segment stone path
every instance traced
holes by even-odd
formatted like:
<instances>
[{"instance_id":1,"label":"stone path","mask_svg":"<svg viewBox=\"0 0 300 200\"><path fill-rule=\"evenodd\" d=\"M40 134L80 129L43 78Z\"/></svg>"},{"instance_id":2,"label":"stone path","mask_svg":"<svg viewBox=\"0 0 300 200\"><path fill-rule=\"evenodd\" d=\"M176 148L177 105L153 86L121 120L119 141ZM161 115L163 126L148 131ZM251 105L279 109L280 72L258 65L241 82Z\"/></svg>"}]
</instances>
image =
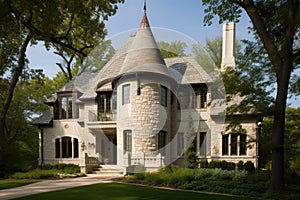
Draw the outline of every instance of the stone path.
<instances>
[{"instance_id":1,"label":"stone path","mask_svg":"<svg viewBox=\"0 0 300 200\"><path fill-rule=\"evenodd\" d=\"M88 176L84 177L75 178L71 178L59 180L48 180L19 187L8 189L0 190L0 200L4 200L17 198L34 194L59 190L75 187L89 185L99 183L105 183L112 182L112 178L116 178L116 176L89 174Z\"/></svg>"}]
</instances>

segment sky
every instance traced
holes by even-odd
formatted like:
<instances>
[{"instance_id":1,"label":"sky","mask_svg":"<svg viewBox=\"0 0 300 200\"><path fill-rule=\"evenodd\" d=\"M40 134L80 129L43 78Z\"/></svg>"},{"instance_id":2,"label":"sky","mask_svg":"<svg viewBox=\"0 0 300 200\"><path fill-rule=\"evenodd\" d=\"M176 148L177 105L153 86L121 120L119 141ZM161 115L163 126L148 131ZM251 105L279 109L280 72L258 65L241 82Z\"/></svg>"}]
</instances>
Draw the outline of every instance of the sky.
<instances>
[{"instance_id":1,"label":"sky","mask_svg":"<svg viewBox=\"0 0 300 200\"><path fill-rule=\"evenodd\" d=\"M221 36L222 26L216 22L211 26L209 27L203 25L203 20L204 14L200 0L190 0L186 1L180 0L147 0L147 14L150 25L153 29L158 28L168 29L170 31L175 31L188 37L197 42L199 42L204 45L206 39L213 39L218 36ZM108 32L107 39L110 39L121 33L138 28L143 14L143 10L144 0L125 0L125 4L119 4L117 12L114 16L110 17L106 23L106 27ZM61 62L61 58L50 51L47 52L40 42L38 45L30 48L29 47L27 55L29 58L31 68L43 68L45 74L51 77L55 75L59 70L55 63ZM247 37L247 28L249 24L249 20L246 18L242 18L241 22L236 25L236 35L237 39L242 39Z\"/></svg>"},{"instance_id":2,"label":"sky","mask_svg":"<svg viewBox=\"0 0 300 200\"><path fill-rule=\"evenodd\" d=\"M203 8L200 0L147 0L147 14L150 25L154 30L159 29L164 29L167 35L170 32L175 32L178 34L200 43L204 46L206 39L213 39L218 36L222 36L222 24L218 24L218 18L216 18L211 26L204 26L203 22L204 14ZM124 39L124 42L128 35L134 32L139 26L143 13L144 0L125 0L125 4L119 4L117 12L115 15L110 17L106 24L108 34L106 39L111 39L114 41L119 35L129 31ZM40 42L37 46L29 48L27 55L29 59L31 68L42 68L47 76L53 77L59 70L55 63L62 62L61 58L53 53L53 51L46 51ZM239 23L236 24L236 39L240 40L249 38L248 29L250 22L249 18L244 14ZM293 107L297 107L300 106L300 100L292 100Z\"/></svg>"}]
</instances>

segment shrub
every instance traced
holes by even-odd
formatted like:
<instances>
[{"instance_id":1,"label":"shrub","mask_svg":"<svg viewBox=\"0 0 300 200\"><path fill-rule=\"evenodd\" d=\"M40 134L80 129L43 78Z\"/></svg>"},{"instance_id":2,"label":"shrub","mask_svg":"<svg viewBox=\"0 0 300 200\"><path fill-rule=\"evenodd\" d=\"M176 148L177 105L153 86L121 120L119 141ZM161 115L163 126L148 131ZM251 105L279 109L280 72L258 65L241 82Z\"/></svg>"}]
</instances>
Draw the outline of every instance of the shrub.
<instances>
[{"instance_id":1,"label":"shrub","mask_svg":"<svg viewBox=\"0 0 300 200\"><path fill-rule=\"evenodd\" d=\"M236 164L233 162L228 162L227 164L227 168L225 169L230 170L235 170L236 168Z\"/></svg>"},{"instance_id":2,"label":"shrub","mask_svg":"<svg viewBox=\"0 0 300 200\"><path fill-rule=\"evenodd\" d=\"M212 161L208 164L208 168L212 169L221 168L221 162L219 161Z\"/></svg>"},{"instance_id":3,"label":"shrub","mask_svg":"<svg viewBox=\"0 0 300 200\"><path fill-rule=\"evenodd\" d=\"M59 171L57 170L43 170L37 169L27 172L20 172L14 173L14 174L10 176L10 178L21 179L40 179L55 178L59 178Z\"/></svg>"},{"instance_id":4,"label":"shrub","mask_svg":"<svg viewBox=\"0 0 300 200\"><path fill-rule=\"evenodd\" d=\"M208 168L208 162L205 158L205 160L200 160L199 165L200 163L200 168L206 168L204 169Z\"/></svg>"},{"instance_id":5,"label":"shrub","mask_svg":"<svg viewBox=\"0 0 300 200\"><path fill-rule=\"evenodd\" d=\"M239 170L244 170L244 165L243 161L239 161L237 164L238 171Z\"/></svg>"},{"instance_id":6,"label":"shrub","mask_svg":"<svg viewBox=\"0 0 300 200\"><path fill-rule=\"evenodd\" d=\"M254 164L250 161L247 161L244 165L244 169L249 172L254 172L255 170Z\"/></svg>"}]
</instances>

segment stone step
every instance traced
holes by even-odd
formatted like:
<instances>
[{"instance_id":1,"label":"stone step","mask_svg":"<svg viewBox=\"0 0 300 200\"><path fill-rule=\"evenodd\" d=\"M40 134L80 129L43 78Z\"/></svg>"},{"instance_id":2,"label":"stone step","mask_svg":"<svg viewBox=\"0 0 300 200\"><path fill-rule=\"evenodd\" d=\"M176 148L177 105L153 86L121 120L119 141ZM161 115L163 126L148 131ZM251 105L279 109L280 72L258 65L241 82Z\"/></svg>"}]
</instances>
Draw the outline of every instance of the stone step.
<instances>
[{"instance_id":1,"label":"stone step","mask_svg":"<svg viewBox=\"0 0 300 200\"><path fill-rule=\"evenodd\" d=\"M93 169L92 174L97 174L110 175L108 174L115 175L122 175L124 173L123 169L116 167L118 166L112 166L102 165L99 167L97 167Z\"/></svg>"}]
</instances>

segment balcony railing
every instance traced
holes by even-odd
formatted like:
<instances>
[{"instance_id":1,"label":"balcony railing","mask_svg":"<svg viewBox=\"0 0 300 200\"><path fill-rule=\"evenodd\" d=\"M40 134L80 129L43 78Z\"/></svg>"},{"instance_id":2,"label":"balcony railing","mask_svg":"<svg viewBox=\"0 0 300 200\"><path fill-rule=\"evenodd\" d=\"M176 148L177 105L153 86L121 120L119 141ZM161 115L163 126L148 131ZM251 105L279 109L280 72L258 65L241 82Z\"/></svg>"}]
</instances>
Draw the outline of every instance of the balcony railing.
<instances>
[{"instance_id":1,"label":"balcony railing","mask_svg":"<svg viewBox=\"0 0 300 200\"><path fill-rule=\"evenodd\" d=\"M90 110L88 113L88 118L90 122L105 121L116 121L116 113L99 113L95 110Z\"/></svg>"}]
</instances>

